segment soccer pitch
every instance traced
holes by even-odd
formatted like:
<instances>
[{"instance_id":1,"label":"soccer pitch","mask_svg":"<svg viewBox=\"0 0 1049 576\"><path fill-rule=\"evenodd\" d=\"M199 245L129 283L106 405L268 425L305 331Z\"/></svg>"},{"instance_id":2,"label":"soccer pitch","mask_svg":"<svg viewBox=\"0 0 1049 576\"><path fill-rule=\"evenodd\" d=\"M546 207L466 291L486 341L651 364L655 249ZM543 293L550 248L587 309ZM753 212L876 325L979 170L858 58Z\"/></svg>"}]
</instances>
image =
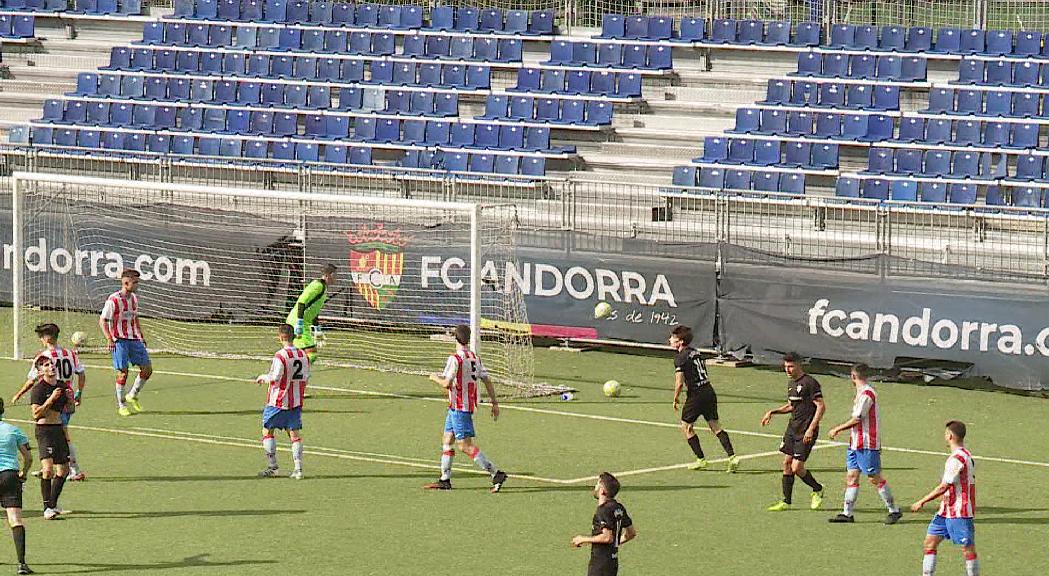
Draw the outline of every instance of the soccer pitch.
<instances>
[{"instance_id":1,"label":"soccer pitch","mask_svg":"<svg viewBox=\"0 0 1049 576\"><path fill-rule=\"evenodd\" d=\"M518 575L585 574L589 551L569 548L571 536L588 532L595 504L590 494L594 476L605 470L618 474L624 486L621 496L640 534L621 551L621 574L838 575L845 572L893 575L919 573L922 537L935 505L890 527L874 488L862 483L856 525L828 525L842 502L844 447L826 442L810 458L810 468L827 489L823 511L808 510L808 488L797 482L794 510L776 514L763 510L780 496L780 457L775 454L787 418L780 416L766 429L758 425L764 410L784 403L785 377L779 370L710 367L723 421L745 461L736 475L722 473L721 447L707 431L700 435L712 468L699 473L683 469L692 456L676 427L671 401L672 358L593 352L573 354L537 349L538 380L571 385L580 391L573 402L544 398L505 402L502 417L494 424L484 406L476 420L481 448L512 476L501 494L488 494L488 477L476 474L472 462L459 454L452 492L427 492L420 485L436 478L445 407L438 389L425 378L321 366L315 369L304 415L305 481L256 478L265 463L259 443L263 389L250 381L268 362L154 357L156 373L141 397L145 413L122 419L115 412L108 357L87 354L88 387L71 431L89 481L67 485L60 504L73 512L60 521L42 521L37 483L25 484L29 564L40 573L205 574ZM1049 495L1039 489L1049 481L1049 437L1043 433L1049 401L1005 394L881 382L885 473L904 508L937 484L945 458L941 424L952 417L969 423L969 446L978 459L977 545L985 572L1015 576L1045 574L1044 531L1049 522ZM823 430L847 417L853 391L846 380L819 375L829 409ZM8 399L22 381L28 363L1 360L3 394ZM940 574L964 572L960 551L947 544L941 550ZM27 405L9 406L4 417L32 435ZM601 383L613 377L624 384L623 396L611 401L600 394ZM280 439L282 475L291 471L287 439ZM11 544L0 542L0 562L13 563Z\"/></svg>"}]
</instances>

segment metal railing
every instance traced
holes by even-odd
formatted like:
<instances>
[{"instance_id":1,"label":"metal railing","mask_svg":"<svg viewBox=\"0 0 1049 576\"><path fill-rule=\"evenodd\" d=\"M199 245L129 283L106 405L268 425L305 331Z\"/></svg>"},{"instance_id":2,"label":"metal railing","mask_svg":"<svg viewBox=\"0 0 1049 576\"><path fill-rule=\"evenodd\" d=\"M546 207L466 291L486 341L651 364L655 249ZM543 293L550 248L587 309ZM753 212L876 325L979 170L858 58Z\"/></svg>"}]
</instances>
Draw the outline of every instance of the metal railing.
<instances>
[{"instance_id":1,"label":"metal railing","mask_svg":"<svg viewBox=\"0 0 1049 576\"><path fill-rule=\"evenodd\" d=\"M852 268L858 260L875 255L893 255L905 261L952 266L960 275L976 278L1028 278L1043 282L1049 279L1049 211L1001 207L946 205L851 200L847 203L834 198L781 196L774 194L750 195L584 179L490 180L458 176L435 176L431 173L378 166L366 172L337 172L319 165L294 168L175 162L170 159L140 160L42 154L36 151L0 150L0 169L5 176L16 170L50 172L288 191L364 195L380 197L514 204L523 229L566 231L601 242L640 239L672 244L729 243L774 257Z\"/></svg>"}]
</instances>

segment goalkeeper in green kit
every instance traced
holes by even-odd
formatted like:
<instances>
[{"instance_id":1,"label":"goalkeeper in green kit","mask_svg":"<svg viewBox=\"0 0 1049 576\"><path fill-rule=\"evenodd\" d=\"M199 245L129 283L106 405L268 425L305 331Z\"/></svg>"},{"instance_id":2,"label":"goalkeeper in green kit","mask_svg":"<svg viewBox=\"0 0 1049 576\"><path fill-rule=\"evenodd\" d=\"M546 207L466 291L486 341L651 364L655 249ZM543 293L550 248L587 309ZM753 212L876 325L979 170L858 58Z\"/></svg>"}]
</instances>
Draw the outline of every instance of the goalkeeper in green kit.
<instances>
[{"instance_id":1,"label":"goalkeeper in green kit","mask_svg":"<svg viewBox=\"0 0 1049 576\"><path fill-rule=\"evenodd\" d=\"M295 338L293 342L294 346L306 352L311 363L315 360L317 345L315 341L313 330L314 323L321 311L328 297L328 290L335 280L336 268L333 264L325 264L321 269L321 276L307 285L299 296L294 306L287 316L286 323L294 327Z\"/></svg>"}]
</instances>

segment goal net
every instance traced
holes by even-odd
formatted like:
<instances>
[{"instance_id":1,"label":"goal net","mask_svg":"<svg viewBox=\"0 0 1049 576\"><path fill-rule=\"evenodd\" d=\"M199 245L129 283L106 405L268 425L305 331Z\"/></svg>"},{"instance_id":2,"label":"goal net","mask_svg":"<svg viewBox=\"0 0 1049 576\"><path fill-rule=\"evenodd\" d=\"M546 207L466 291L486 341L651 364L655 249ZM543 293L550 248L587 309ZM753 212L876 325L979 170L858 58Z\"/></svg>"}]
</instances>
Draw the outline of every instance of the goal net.
<instances>
[{"instance_id":1,"label":"goal net","mask_svg":"<svg viewBox=\"0 0 1049 576\"><path fill-rule=\"evenodd\" d=\"M77 330L87 332L96 346L102 342L96 319L106 297L120 288L119 276L125 267L140 270L139 303L143 329L150 351L190 356L269 359L275 349L275 325L284 322L302 290L328 262L338 267L315 332L321 363L418 374L439 372L454 345L447 336L455 324L471 325L474 342L495 381L517 395L538 395L559 389L534 383L532 351L523 296L515 284L504 286L492 279L515 258L515 212L512 206L261 191L18 172L13 176L12 253L25 255L24 266L13 266L14 357L30 354L37 346L32 327L47 320L60 324L64 340Z\"/></svg>"}]
</instances>

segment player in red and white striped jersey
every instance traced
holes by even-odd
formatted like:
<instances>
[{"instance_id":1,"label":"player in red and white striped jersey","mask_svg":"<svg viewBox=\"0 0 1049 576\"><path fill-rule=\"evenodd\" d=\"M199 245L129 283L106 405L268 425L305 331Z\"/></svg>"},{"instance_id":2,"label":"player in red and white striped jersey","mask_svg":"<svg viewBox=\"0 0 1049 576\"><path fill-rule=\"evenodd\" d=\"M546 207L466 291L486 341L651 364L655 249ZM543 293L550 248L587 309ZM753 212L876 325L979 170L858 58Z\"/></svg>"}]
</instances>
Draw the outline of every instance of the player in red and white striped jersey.
<instances>
[{"instance_id":1,"label":"player in red and white striped jersey","mask_svg":"<svg viewBox=\"0 0 1049 576\"><path fill-rule=\"evenodd\" d=\"M493 493L500 491L507 478L506 474L500 470L484 455L473 441L475 433L472 417L478 403L478 381L483 382L491 402L491 412L494 421L499 417L499 406L493 384L480 359L470 348L471 330L469 326L459 325L453 330L457 345L456 352L448 357L444 373L431 375L430 379L448 391L449 405L442 442L441 475L438 481L423 486L428 489L446 490L451 488L451 468L454 455L453 442L480 467L491 475Z\"/></svg>"},{"instance_id":2,"label":"player in red and white striped jersey","mask_svg":"<svg viewBox=\"0 0 1049 576\"><path fill-rule=\"evenodd\" d=\"M887 482L881 474L881 448L879 408L876 391L869 383L870 368L865 364L860 363L853 366L851 372L851 380L855 388L855 398L850 419L830 430L829 435L832 440L844 430L849 430L851 435L849 448L846 455L846 485L843 512L828 520L833 523L850 523L854 521L853 514L859 489L859 479L861 472L867 475L870 481L877 489L879 494L889 511L885 524L896 524L902 515L894 500L892 493Z\"/></svg>"},{"instance_id":3,"label":"player in red and white striped jersey","mask_svg":"<svg viewBox=\"0 0 1049 576\"><path fill-rule=\"evenodd\" d=\"M289 476L294 479L303 479L302 469L303 447L300 431L302 427L301 412L310 373L310 363L307 353L293 346L295 331L291 325L281 324L278 328L277 334L282 348L275 353L269 373L258 376L255 382L268 385L267 401L263 411L263 437L262 442L268 465L259 475L263 477L272 477L278 475L279 471L276 455L276 442L273 431L280 429L285 430L290 438L295 469Z\"/></svg>"},{"instance_id":4,"label":"player in red and white striped jersey","mask_svg":"<svg viewBox=\"0 0 1049 576\"><path fill-rule=\"evenodd\" d=\"M125 269L121 276L121 289L108 296L100 315L99 324L111 352L113 367L117 372L115 393L118 407L118 412L122 417L131 415L128 405L137 412L143 411L138 396L143 387L152 374L152 368L138 316L139 307L136 292L140 279L140 273L133 269ZM125 396L124 390L130 365L139 367L139 372L129 393Z\"/></svg>"},{"instance_id":5,"label":"player in red and white striped jersey","mask_svg":"<svg viewBox=\"0 0 1049 576\"><path fill-rule=\"evenodd\" d=\"M917 512L927 503L937 498L942 498L938 513L930 523L924 543L923 576L933 576L935 572L938 546L946 538L963 548L967 576L979 576L979 563L976 552L974 519L976 507L976 489L975 464L972 455L965 447L966 425L958 421L946 422L944 437L951 451L946 463L944 473L940 483L934 490L912 505L912 511Z\"/></svg>"}]
</instances>

